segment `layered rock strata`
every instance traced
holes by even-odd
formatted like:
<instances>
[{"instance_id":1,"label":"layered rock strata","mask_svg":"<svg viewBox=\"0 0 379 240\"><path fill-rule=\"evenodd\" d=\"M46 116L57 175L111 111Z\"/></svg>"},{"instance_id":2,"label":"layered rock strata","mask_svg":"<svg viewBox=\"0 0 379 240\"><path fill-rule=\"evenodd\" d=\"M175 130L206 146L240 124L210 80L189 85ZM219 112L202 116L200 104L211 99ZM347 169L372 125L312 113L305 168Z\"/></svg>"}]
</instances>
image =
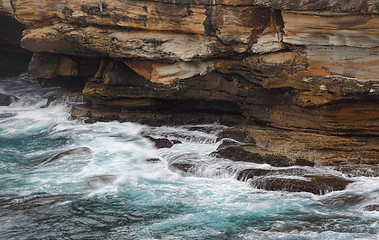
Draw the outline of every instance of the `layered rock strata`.
<instances>
[{"instance_id":1,"label":"layered rock strata","mask_svg":"<svg viewBox=\"0 0 379 240\"><path fill-rule=\"evenodd\" d=\"M86 80L83 93L91 105L76 108L73 113L76 117L85 117L90 121L103 120L138 121L151 124L169 124L175 121L182 123L218 121L229 123L257 124L298 133L297 137L305 144L311 140L322 144L326 140L316 135L341 137L341 145L349 141L349 136L359 137L369 145L379 137L379 54L379 6L377 1L369 0L350 1L340 0L305 1L225 0L102 0L75 1L51 0L1 0L0 5L0 14L15 19L26 27L20 42L21 46L35 53L29 65L30 73L39 78L55 80L59 78L82 82ZM374 144L364 161L377 163L379 147ZM301 137L304 131L315 135L309 135ZM336 142L334 151L339 148ZM277 147L284 149L286 144ZM331 157L331 162L338 159Z\"/></svg>"}]
</instances>

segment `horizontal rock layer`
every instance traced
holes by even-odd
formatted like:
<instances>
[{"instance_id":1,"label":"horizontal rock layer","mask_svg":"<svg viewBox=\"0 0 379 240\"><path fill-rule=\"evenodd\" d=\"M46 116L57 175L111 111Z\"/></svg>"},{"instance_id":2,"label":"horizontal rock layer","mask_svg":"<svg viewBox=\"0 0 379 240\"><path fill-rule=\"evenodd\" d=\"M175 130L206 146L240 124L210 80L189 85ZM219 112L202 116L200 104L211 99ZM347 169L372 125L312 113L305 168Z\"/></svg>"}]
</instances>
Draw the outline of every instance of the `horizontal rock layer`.
<instances>
[{"instance_id":1,"label":"horizontal rock layer","mask_svg":"<svg viewBox=\"0 0 379 240\"><path fill-rule=\"evenodd\" d=\"M241 121L245 124L254 124L315 134L368 137L368 142L379 137L379 54L379 18L377 1L369 0L348 1L342 0L303 1L227 0L147 0L143 1L129 0L78 1L26 0L11 1L1 0L0 13L12 17L26 26L20 41L21 46L34 53L29 66L30 73L38 78L51 79L88 79L82 92L92 105L75 108L74 115L95 120L109 120L140 121L152 124L156 122L168 124L175 119L182 123L217 120L219 116L227 122Z\"/></svg>"}]
</instances>

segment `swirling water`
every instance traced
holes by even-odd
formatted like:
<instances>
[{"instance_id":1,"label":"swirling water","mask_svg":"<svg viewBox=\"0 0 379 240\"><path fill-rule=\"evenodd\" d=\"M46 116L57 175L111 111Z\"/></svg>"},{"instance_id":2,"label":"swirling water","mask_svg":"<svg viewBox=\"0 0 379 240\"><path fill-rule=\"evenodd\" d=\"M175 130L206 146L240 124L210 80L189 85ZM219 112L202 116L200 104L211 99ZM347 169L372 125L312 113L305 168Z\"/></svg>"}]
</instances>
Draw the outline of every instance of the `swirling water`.
<instances>
[{"instance_id":1,"label":"swirling water","mask_svg":"<svg viewBox=\"0 0 379 240\"><path fill-rule=\"evenodd\" d=\"M366 205L379 204L379 179L372 177L358 177L345 191L333 192L322 197L307 193L272 192L253 188L246 183L237 181L231 168L237 169L245 167L246 163L235 164L225 159L216 159L209 154L217 149L216 134L226 127L216 124L199 126L153 127L132 123L111 122L88 124L70 118L70 105L58 103L45 107L47 98L53 95L56 89L40 89L33 79L24 74L16 78L4 78L0 80L0 92L16 96L19 100L6 107L0 107L0 239L379 239L379 211L364 211ZM359 194L363 199L352 204L332 206L322 203L321 199L345 193ZM142 134L182 141L171 148L157 149ZM171 170L168 165L174 161L189 162L196 166L197 171L192 174L182 174ZM147 162L148 158L161 158L159 163ZM199 128L208 130L199 132ZM73 149L78 149L73 152L66 152Z\"/></svg>"}]
</instances>

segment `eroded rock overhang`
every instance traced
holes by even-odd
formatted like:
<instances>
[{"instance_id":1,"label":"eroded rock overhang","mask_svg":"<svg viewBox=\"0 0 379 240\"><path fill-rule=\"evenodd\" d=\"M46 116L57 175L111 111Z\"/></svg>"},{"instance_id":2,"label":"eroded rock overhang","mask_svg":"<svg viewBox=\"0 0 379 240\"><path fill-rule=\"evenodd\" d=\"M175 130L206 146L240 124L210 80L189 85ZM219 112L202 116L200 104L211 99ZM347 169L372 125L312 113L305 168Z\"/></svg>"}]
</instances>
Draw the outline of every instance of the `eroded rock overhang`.
<instances>
[{"instance_id":1,"label":"eroded rock overhang","mask_svg":"<svg viewBox=\"0 0 379 240\"><path fill-rule=\"evenodd\" d=\"M29 66L29 72L39 78L74 77L89 78L83 91L95 108L116 109L111 115L119 119L128 118L125 109L172 110L188 111L201 110L244 115L246 119L278 127L328 131L337 133L378 135L379 113L377 102L379 87L379 71L378 64L379 32L378 3L372 0L350 1L298 1L198 0L135 1L123 0L64 1L54 0L37 1L27 0L9 1L1 0L0 12L11 16L27 27L21 40L21 46L35 53ZM77 114L91 115L85 110Z\"/></svg>"}]
</instances>

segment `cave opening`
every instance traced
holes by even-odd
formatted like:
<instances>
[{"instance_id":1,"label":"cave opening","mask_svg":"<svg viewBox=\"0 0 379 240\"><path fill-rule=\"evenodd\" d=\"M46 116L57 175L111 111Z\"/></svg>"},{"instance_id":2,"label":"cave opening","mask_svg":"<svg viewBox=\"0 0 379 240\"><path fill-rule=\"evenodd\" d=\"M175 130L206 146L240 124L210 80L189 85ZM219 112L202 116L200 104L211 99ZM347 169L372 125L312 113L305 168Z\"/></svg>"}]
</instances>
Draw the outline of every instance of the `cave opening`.
<instances>
[{"instance_id":1,"label":"cave opening","mask_svg":"<svg viewBox=\"0 0 379 240\"><path fill-rule=\"evenodd\" d=\"M31 52L25 49L20 47L20 41L22 37L22 32L25 28L25 26L13 18L9 16L4 15L0 15L0 76L14 76L27 71L29 62L32 56Z\"/></svg>"}]
</instances>

